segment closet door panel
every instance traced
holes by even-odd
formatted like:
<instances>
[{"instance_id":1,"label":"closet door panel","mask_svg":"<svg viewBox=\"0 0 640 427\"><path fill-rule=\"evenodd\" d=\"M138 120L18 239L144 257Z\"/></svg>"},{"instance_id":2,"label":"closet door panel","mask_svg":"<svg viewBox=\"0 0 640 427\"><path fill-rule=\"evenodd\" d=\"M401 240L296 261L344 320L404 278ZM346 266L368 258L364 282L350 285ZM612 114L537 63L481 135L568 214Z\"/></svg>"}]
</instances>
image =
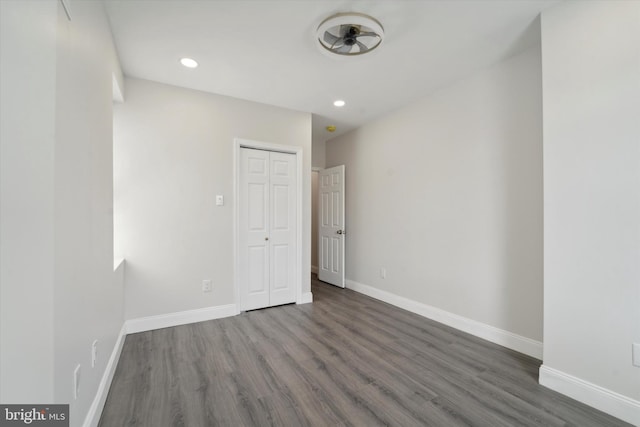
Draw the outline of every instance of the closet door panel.
<instances>
[{"instance_id":1,"label":"closet door panel","mask_svg":"<svg viewBox=\"0 0 640 427\"><path fill-rule=\"evenodd\" d=\"M269 152L259 150L243 148L241 151L239 212L239 281L241 297L240 310L249 310L269 306L270 292L269 280L270 248L269 243L270 187L269 183L270 171Z\"/></svg>"}]
</instances>

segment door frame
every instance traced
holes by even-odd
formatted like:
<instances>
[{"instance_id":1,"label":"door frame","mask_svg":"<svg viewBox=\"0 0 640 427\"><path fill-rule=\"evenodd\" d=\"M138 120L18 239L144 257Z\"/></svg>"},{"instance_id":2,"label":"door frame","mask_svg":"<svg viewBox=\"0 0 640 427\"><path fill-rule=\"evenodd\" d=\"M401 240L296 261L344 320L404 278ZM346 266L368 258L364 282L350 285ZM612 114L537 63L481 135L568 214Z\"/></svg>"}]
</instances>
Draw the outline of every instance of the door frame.
<instances>
[{"instance_id":1,"label":"door frame","mask_svg":"<svg viewBox=\"0 0 640 427\"><path fill-rule=\"evenodd\" d=\"M313 235L315 232L316 242L316 249L318 257L319 255L319 228L317 222L315 230L313 227L313 218L312 221L311 227L312 231L312 237L311 239L312 243L314 239ZM311 171L311 182L313 182L313 174L314 172L318 174L326 168L312 166ZM317 210L313 213L313 205L314 201L312 200L312 215L316 214L316 219L319 220L319 211L318 213L319 207L318 202L320 201L316 198L315 202ZM318 274L318 265L316 265L316 271L313 270L313 264L311 261L311 273ZM319 190L319 180L317 183L317 187L316 190ZM311 195L312 198L313 199L313 188L312 186Z\"/></svg>"},{"instance_id":2,"label":"door frame","mask_svg":"<svg viewBox=\"0 0 640 427\"><path fill-rule=\"evenodd\" d=\"M240 313L240 305L239 266L240 257L239 252L239 196L240 152L241 148L247 148L287 153L296 155L296 176L297 184L296 195L297 199L296 204L296 241L297 247L295 271L294 275L295 279L296 299L296 304L304 304L302 292L302 246L302 231L303 191L303 178L302 174L303 168L303 151L302 147L292 146L238 138L234 138L233 143L233 155L234 159L233 168L233 233L234 275L234 291L237 313Z\"/></svg>"}]
</instances>

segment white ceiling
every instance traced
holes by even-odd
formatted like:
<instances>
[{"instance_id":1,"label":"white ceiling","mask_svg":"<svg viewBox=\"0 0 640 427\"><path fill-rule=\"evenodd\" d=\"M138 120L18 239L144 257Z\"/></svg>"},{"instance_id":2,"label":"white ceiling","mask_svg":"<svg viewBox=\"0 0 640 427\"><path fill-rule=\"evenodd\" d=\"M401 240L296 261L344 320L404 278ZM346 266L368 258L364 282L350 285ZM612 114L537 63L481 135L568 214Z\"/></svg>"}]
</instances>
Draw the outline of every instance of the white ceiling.
<instances>
[{"instance_id":1,"label":"white ceiling","mask_svg":"<svg viewBox=\"0 0 640 427\"><path fill-rule=\"evenodd\" d=\"M313 141L329 139L403 106L477 70L539 42L538 13L559 0L503 0L385 1L241 0L229 1L207 0L108 0L106 5L125 75L313 113ZM382 23L386 38L379 48L366 55L348 58L331 57L317 46L315 31L321 21L334 13L355 11L371 15ZM200 63L197 69L186 69L178 63L181 57L192 57ZM339 109L332 104L335 99L344 99L348 104ZM331 123L339 129L331 135L323 128Z\"/></svg>"}]
</instances>

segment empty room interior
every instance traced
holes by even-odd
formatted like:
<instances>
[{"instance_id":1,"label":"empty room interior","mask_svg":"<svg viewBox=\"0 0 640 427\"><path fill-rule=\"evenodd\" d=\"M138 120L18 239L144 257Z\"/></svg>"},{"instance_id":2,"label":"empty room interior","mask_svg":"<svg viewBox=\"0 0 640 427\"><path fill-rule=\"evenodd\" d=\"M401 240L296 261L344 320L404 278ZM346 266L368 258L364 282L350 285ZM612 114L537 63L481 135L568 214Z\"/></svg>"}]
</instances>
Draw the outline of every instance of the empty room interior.
<instances>
[{"instance_id":1,"label":"empty room interior","mask_svg":"<svg viewBox=\"0 0 640 427\"><path fill-rule=\"evenodd\" d=\"M58 407L69 426L300 426L304 425L553 426L640 426L640 0L427 0L423 1L305 0L1 0L0 5L0 424L25 422Z\"/></svg>"}]
</instances>

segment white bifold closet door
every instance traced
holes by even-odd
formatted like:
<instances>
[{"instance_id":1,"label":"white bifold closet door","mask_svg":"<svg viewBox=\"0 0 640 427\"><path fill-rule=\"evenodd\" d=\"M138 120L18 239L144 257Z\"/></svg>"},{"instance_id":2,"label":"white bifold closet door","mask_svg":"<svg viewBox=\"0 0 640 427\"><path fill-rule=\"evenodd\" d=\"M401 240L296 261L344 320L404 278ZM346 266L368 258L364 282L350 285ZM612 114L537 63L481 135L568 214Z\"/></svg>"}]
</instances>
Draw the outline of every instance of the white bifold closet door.
<instances>
[{"instance_id":1,"label":"white bifold closet door","mask_svg":"<svg viewBox=\"0 0 640 427\"><path fill-rule=\"evenodd\" d=\"M296 290L295 286L297 249L296 244L296 155L292 154L245 148L241 148L241 154L239 187L239 264L240 310L244 311L295 302L296 298Z\"/></svg>"}]
</instances>

